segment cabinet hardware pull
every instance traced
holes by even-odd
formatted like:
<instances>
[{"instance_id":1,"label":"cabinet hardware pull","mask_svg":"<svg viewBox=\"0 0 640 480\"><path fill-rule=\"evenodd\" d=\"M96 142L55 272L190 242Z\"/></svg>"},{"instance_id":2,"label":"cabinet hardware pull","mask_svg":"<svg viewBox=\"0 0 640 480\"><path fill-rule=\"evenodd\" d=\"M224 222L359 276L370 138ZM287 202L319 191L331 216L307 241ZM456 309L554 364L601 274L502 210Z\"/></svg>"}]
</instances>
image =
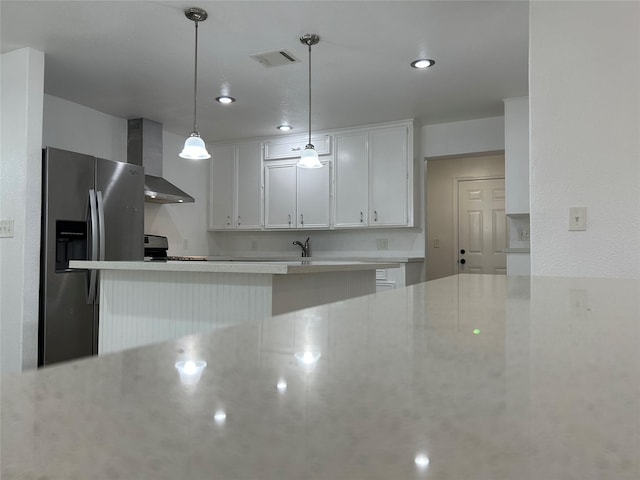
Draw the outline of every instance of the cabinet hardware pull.
<instances>
[{"instance_id":1,"label":"cabinet hardware pull","mask_svg":"<svg viewBox=\"0 0 640 480\"><path fill-rule=\"evenodd\" d=\"M301 147L291 147L291 151L300 151L301 149Z\"/></svg>"},{"instance_id":2,"label":"cabinet hardware pull","mask_svg":"<svg viewBox=\"0 0 640 480\"><path fill-rule=\"evenodd\" d=\"M305 225L304 224L303 214L300 214L301 224L301 225Z\"/></svg>"},{"instance_id":3,"label":"cabinet hardware pull","mask_svg":"<svg viewBox=\"0 0 640 480\"><path fill-rule=\"evenodd\" d=\"M231 221L230 216L227 216L227 220L226 225L229 226L231 225Z\"/></svg>"},{"instance_id":4,"label":"cabinet hardware pull","mask_svg":"<svg viewBox=\"0 0 640 480\"><path fill-rule=\"evenodd\" d=\"M360 215L360 223L363 223L363 213L361 210Z\"/></svg>"},{"instance_id":5,"label":"cabinet hardware pull","mask_svg":"<svg viewBox=\"0 0 640 480\"><path fill-rule=\"evenodd\" d=\"M290 227L291 225L291 214L288 214L288 223Z\"/></svg>"},{"instance_id":6,"label":"cabinet hardware pull","mask_svg":"<svg viewBox=\"0 0 640 480\"><path fill-rule=\"evenodd\" d=\"M241 218L239 215L237 218L237 224L240 225L241 223Z\"/></svg>"},{"instance_id":7,"label":"cabinet hardware pull","mask_svg":"<svg viewBox=\"0 0 640 480\"><path fill-rule=\"evenodd\" d=\"M374 210L374 221L376 222L378 221L378 217L377 210Z\"/></svg>"}]
</instances>

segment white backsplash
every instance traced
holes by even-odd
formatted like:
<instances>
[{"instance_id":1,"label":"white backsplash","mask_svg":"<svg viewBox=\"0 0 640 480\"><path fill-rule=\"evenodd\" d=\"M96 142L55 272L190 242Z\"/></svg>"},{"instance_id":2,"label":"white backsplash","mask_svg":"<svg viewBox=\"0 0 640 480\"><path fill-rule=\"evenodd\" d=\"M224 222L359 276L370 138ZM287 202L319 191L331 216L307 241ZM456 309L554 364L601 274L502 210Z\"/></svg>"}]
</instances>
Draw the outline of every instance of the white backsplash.
<instances>
[{"instance_id":1,"label":"white backsplash","mask_svg":"<svg viewBox=\"0 0 640 480\"><path fill-rule=\"evenodd\" d=\"M422 230L417 228L391 229L313 231L303 230L299 231L221 232L209 232L210 255L288 256L301 254L300 248L292 243L296 240L303 241L309 236L312 256L403 256L420 257L424 256L424 238ZM378 249L379 243L381 248L386 242L387 249Z\"/></svg>"}]
</instances>

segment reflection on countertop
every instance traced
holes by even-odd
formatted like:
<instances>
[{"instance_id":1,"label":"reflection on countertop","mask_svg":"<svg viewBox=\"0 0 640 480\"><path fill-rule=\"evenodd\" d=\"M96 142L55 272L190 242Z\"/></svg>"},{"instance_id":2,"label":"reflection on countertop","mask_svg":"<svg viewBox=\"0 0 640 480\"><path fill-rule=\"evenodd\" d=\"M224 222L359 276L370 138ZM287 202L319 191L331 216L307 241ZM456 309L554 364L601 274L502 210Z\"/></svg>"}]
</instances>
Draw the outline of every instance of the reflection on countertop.
<instances>
[{"instance_id":1,"label":"reflection on countertop","mask_svg":"<svg viewBox=\"0 0 640 480\"><path fill-rule=\"evenodd\" d=\"M640 479L640 396L640 280L460 275L305 310L174 341L3 378L1 388L2 478L129 478L310 479L464 479L485 480L602 479Z\"/></svg>"}]
</instances>

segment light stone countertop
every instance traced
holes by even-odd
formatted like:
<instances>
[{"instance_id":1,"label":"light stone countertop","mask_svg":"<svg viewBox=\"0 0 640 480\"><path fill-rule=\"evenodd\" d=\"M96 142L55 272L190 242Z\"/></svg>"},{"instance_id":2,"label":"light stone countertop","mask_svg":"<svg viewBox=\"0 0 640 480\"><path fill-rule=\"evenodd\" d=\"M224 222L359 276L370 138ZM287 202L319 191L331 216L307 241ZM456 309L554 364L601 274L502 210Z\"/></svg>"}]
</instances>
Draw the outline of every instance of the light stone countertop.
<instances>
[{"instance_id":1,"label":"light stone countertop","mask_svg":"<svg viewBox=\"0 0 640 480\"><path fill-rule=\"evenodd\" d=\"M424 257L401 256L395 255L386 256L360 255L356 255L348 254L340 255L332 254L334 255L317 254L308 258L314 261L343 261L366 262L382 262L405 263L420 263L425 261ZM294 257L278 255L268 256L234 255L214 255L206 257L211 261L274 261L289 261L302 259L299 255Z\"/></svg>"},{"instance_id":2,"label":"light stone countertop","mask_svg":"<svg viewBox=\"0 0 640 480\"><path fill-rule=\"evenodd\" d=\"M70 262L70 268L87 269L112 270L156 271L189 272L273 274L281 275L290 274L301 274L330 272L371 270L387 268L398 268L399 264L395 262L368 262L324 260L266 261L160 261L87 261L75 260Z\"/></svg>"},{"instance_id":3,"label":"light stone countertop","mask_svg":"<svg viewBox=\"0 0 640 480\"><path fill-rule=\"evenodd\" d=\"M238 479L433 480L637 480L640 476L640 280L460 275L308 309L174 341L1 378L1 479L24 479ZM178 375L176 361L207 361L200 375Z\"/></svg>"}]
</instances>

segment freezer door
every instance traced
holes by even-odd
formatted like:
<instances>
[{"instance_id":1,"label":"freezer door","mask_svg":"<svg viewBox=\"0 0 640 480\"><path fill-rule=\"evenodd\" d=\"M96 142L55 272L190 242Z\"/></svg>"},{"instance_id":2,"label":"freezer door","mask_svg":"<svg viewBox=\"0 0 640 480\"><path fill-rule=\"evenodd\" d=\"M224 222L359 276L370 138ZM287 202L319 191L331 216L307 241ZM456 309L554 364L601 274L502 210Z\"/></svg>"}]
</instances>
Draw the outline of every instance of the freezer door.
<instances>
[{"instance_id":1,"label":"freezer door","mask_svg":"<svg viewBox=\"0 0 640 480\"><path fill-rule=\"evenodd\" d=\"M117 261L129 260L142 261L144 254L143 236L144 224L144 171L143 167L127 163L98 159L96 171L96 191L101 193L102 200L101 204L103 231L102 243L104 247L100 254L100 260Z\"/></svg>"},{"instance_id":2,"label":"freezer door","mask_svg":"<svg viewBox=\"0 0 640 480\"><path fill-rule=\"evenodd\" d=\"M89 271L68 270L68 260L87 259L91 252L91 229L88 224L89 212L89 191L94 187L95 167L95 158L88 156L47 147L43 154L43 190L40 304L38 365L45 365L92 355L97 345L96 340L97 312L93 303L87 303Z\"/></svg>"}]
</instances>

